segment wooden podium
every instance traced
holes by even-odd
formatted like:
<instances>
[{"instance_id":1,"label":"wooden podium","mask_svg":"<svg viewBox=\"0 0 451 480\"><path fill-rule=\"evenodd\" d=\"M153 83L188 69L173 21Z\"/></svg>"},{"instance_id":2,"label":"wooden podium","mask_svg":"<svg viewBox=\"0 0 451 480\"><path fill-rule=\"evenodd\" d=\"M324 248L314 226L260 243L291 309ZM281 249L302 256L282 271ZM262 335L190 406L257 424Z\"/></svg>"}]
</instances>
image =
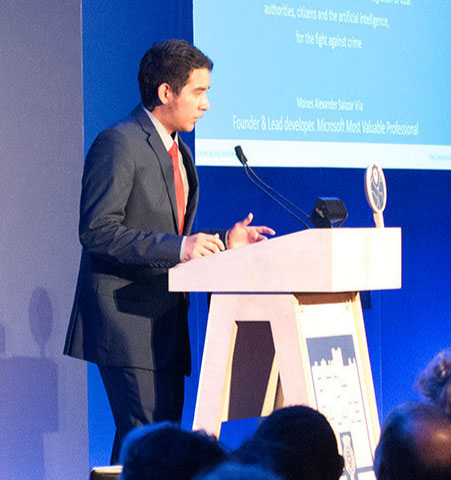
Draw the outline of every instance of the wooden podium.
<instances>
[{"instance_id":1,"label":"wooden podium","mask_svg":"<svg viewBox=\"0 0 451 480\"><path fill-rule=\"evenodd\" d=\"M207 291L212 293L193 427L219 436L222 421L268 415L274 408L298 404L308 405L324 413L334 428L339 446L345 458L348 473L362 479L375 477L372 470L374 450L379 437L379 424L359 292L365 290L396 289L401 287L401 230L397 228L376 228L355 229L342 228L307 230L193 260L169 270L169 290L174 291Z\"/></svg>"}]
</instances>

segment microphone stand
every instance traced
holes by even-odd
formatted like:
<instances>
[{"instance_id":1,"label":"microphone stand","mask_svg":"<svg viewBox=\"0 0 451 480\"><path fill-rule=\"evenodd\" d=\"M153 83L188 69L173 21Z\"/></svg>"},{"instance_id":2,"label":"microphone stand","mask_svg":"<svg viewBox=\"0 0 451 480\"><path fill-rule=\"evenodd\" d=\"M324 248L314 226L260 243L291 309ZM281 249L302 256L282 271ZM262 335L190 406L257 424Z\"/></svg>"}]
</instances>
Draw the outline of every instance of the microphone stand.
<instances>
[{"instance_id":1,"label":"microphone stand","mask_svg":"<svg viewBox=\"0 0 451 480\"><path fill-rule=\"evenodd\" d=\"M308 219L310 218L307 214L263 181L260 178L247 163L247 159L244 154L240 146L235 146L235 152L241 164L243 165L245 173L249 180L260 190L277 204L297 221L303 225L308 230L310 226L279 200L281 200L285 202ZM255 178L255 179L251 177L251 173Z\"/></svg>"}]
</instances>

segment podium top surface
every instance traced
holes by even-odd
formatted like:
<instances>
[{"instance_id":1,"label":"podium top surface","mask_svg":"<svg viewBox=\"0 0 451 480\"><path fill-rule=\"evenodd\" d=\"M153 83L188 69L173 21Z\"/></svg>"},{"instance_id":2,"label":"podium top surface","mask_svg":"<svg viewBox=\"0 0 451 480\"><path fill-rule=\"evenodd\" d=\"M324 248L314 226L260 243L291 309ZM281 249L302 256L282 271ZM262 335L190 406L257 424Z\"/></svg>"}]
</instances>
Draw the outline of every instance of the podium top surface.
<instances>
[{"instance_id":1,"label":"podium top surface","mask_svg":"<svg viewBox=\"0 0 451 480\"><path fill-rule=\"evenodd\" d=\"M336 229L314 229L302 231L274 238L254 244L195 259L189 262L177 265L169 270L169 291L247 292L275 293L308 292L338 292L389 289L401 288L401 228L338 228Z\"/></svg>"}]
</instances>

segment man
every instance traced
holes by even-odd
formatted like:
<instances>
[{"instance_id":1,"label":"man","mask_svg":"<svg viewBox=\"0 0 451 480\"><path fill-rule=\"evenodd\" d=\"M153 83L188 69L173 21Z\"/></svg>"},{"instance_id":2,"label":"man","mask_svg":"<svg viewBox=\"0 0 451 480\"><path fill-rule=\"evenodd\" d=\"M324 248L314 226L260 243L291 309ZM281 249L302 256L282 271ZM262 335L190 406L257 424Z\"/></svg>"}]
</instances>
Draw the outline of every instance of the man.
<instances>
[{"instance_id":1,"label":"man","mask_svg":"<svg viewBox=\"0 0 451 480\"><path fill-rule=\"evenodd\" d=\"M411 402L399 406L392 410L384 421L382 428L380 440L375 452L375 472L378 480L449 480L451 476L451 424L443 413L433 405Z\"/></svg>"},{"instance_id":2,"label":"man","mask_svg":"<svg viewBox=\"0 0 451 480\"><path fill-rule=\"evenodd\" d=\"M184 378L190 371L190 355L187 320L187 301L183 294L168 292L168 269L180 262L232 248L265 239L264 234L274 234L273 230L266 227L250 227L251 214L228 231L209 231L190 235L198 200L198 181L191 153L178 135L177 131L192 131L197 121L209 107L207 92L210 82L211 60L196 48L183 40L170 40L153 46L142 58L138 78L142 101L126 119L101 133L90 148L85 163L82 185L79 232L83 250L74 304L66 340L65 353L98 364L116 424L116 433L111 462L116 464L122 439L136 425L166 420L180 421L183 406Z\"/></svg>"}]
</instances>

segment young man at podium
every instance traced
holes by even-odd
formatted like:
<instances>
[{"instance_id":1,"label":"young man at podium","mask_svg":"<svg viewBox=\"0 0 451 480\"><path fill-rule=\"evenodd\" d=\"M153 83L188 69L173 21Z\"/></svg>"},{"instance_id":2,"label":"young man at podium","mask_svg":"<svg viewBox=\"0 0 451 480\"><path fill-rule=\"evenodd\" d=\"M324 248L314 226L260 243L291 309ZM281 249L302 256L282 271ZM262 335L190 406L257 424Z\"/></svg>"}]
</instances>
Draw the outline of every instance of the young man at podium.
<instances>
[{"instance_id":1,"label":"young man at podium","mask_svg":"<svg viewBox=\"0 0 451 480\"><path fill-rule=\"evenodd\" d=\"M141 61L138 78L142 101L126 119L100 133L89 150L85 163L82 185L79 232L83 249L75 298L66 340L65 353L97 364L110 402L116 427L111 463L117 463L122 438L136 425L166 420L181 421L184 390L184 376L190 374L190 354L187 319L187 297L182 293L168 292L168 269L178 263L238 246L261 241L265 234L275 234L271 228L250 226L252 214L228 230L191 233L198 200L198 180L191 152L179 136L179 131L190 132L209 107L207 93L210 83L211 60L195 47L182 40L168 40L149 49Z\"/></svg>"}]
</instances>

